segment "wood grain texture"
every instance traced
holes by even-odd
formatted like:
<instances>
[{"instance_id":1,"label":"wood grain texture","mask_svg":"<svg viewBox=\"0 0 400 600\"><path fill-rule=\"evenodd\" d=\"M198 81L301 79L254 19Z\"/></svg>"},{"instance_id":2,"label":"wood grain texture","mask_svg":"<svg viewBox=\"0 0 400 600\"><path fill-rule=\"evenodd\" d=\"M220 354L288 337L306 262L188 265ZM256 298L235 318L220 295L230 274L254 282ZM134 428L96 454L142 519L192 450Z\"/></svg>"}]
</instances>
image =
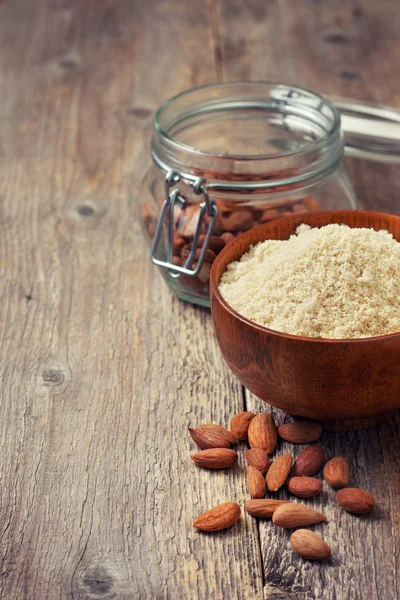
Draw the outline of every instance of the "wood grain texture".
<instances>
[{"instance_id":1,"label":"wood grain texture","mask_svg":"<svg viewBox=\"0 0 400 600\"><path fill-rule=\"evenodd\" d=\"M223 79L227 81L242 79L276 81L303 86L321 93L400 107L400 84L396 66L400 60L400 48L396 41L400 27L400 14L395 0L383 0L377 4L369 0L306 0L295 5L289 0L272 0L266 3L259 0L219 0L220 25L219 23ZM398 198L399 170L397 165L385 165L346 157L346 167L362 208L400 214L400 206Z\"/></svg>"},{"instance_id":2,"label":"wood grain texture","mask_svg":"<svg viewBox=\"0 0 400 600\"><path fill-rule=\"evenodd\" d=\"M313 600L317 598L333 600L371 598L375 599L398 598L400 593L399 584L400 561L399 556L399 497L400 483L398 450L400 442L400 417L396 417L378 427L358 432L340 433L323 433L322 438L315 443L323 446L328 459L338 455L345 456L349 460L351 485L366 490L374 496L377 505L371 516L358 517L344 512L336 502L336 492L324 482L321 495L313 499L297 500L283 489L273 496L278 499L304 502L327 516L328 522L309 527L320 535L332 547L333 557L329 563L311 562L305 561L293 553L289 545L290 531L277 528L269 521L260 520L259 525L264 571L264 597L269 600ZM279 440L276 455L292 452L297 456L304 447ZM247 408L255 412L267 409L265 403L248 393L247 398ZM277 424L290 421L290 417L278 409L271 408ZM313 476L322 479L322 470Z\"/></svg>"},{"instance_id":3,"label":"wood grain texture","mask_svg":"<svg viewBox=\"0 0 400 600\"><path fill-rule=\"evenodd\" d=\"M243 407L242 391L223 364L216 346L209 314L174 300L151 265L136 218L136 194L148 155L148 118L163 97L212 77L213 69L207 44L209 34L207 10L182 3L154 2L151 11L135 2L86 2L37 2L33 14L23 15L24 3L0 5L1 73L4 78L1 123L2 160L1 165L1 355L2 391L1 414L1 597L10 599L103 598L131 599L192 597L223 598L226 588L237 598L262 597L261 563L256 526L247 515L230 531L207 536L192 529L193 518L220 501L237 500L242 504L245 496L244 459L229 474L208 472L195 466L188 457L193 447L186 426L213 421L229 424L230 415ZM146 71L154 63L154 74L143 89ZM191 38L178 33L190 20ZM9 37L10 17L15 23L14 40Z\"/></svg>"},{"instance_id":4,"label":"wood grain texture","mask_svg":"<svg viewBox=\"0 0 400 600\"><path fill-rule=\"evenodd\" d=\"M275 80L302 85L323 93L400 107L400 83L397 72L400 48L394 41L400 29L400 15L393 0L383 0L379 3L351 1L311 0L294 4L288 0L267 2L231 0L220 0L220 33L224 80L247 79ZM335 504L333 490L325 487L320 500L307 502L328 515L328 524L314 527L332 545L334 557L330 566L306 562L293 555L289 547L289 533L274 528L267 520L259 524L264 570L264 597L269 600L360 600L368 597L378 600L400 597L400 539L399 516L400 479L399 470L400 420L398 416L376 428L356 433L324 433L322 440L329 457L342 454L349 458L354 484L375 494L379 507L373 519L348 518ZM346 158L346 167L362 208L400 214L398 195L399 167ZM263 410L265 404L247 392L245 410ZM279 424L288 416L276 409L271 409ZM278 452L288 452L293 446L283 442ZM289 498L282 491L280 498Z\"/></svg>"},{"instance_id":5,"label":"wood grain texture","mask_svg":"<svg viewBox=\"0 0 400 600\"><path fill-rule=\"evenodd\" d=\"M174 300L149 262L136 219L136 192L147 164L151 114L162 100L188 87L221 79L277 79L307 85L319 90L400 105L397 38L400 24L396 1L314 2L211 0L205 3L180 0L85 0L4 0L0 4L0 295L1 390L0 487L0 597L9 600L86 600L266 598L303 599L393 598L400 595L399 419L362 434L325 435L327 450L347 456L355 473L352 482L374 493L380 508L371 521L338 513L333 503L327 531L338 561L328 568L306 564L285 549L286 535L243 515L239 528L213 535L192 531L192 520L211 505L230 499L242 504L246 495L243 457L230 473L209 473L190 463L189 452L194 449L185 427L212 420L227 426L234 412L244 410L242 390L220 358L209 313ZM354 162L349 166L358 192L367 207L397 212L398 169ZM358 33L350 44L340 42L342 32L357 26ZM247 405L265 408L265 404L248 397ZM327 30L332 41L320 41Z\"/></svg>"}]
</instances>

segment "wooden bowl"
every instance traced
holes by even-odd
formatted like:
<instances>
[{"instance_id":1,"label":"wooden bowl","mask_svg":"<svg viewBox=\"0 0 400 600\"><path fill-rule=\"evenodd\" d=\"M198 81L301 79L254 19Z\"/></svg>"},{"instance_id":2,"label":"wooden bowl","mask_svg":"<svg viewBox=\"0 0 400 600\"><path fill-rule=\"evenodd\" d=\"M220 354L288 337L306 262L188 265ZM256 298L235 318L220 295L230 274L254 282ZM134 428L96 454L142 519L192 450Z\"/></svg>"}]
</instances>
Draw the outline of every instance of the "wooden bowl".
<instances>
[{"instance_id":1,"label":"wooden bowl","mask_svg":"<svg viewBox=\"0 0 400 600\"><path fill-rule=\"evenodd\" d=\"M325 339L302 337L279 332L257 325L239 314L226 303L218 289L218 284L228 264L239 259L252 245L267 239L285 240L294 233L298 225L305 223L311 226L322 226L332 223L345 224L351 227L368 227L377 230L385 229L392 233L396 240L400 242L400 217L378 213L358 211L333 211L327 212L302 214L276 220L254 228L229 243L218 256L213 265L210 277L211 308L217 338L223 355L230 368L244 386L261 399L293 415L322 421L325 428L333 430L359 429L373 425L390 416L400 408L400 333L360 339Z\"/></svg>"}]
</instances>

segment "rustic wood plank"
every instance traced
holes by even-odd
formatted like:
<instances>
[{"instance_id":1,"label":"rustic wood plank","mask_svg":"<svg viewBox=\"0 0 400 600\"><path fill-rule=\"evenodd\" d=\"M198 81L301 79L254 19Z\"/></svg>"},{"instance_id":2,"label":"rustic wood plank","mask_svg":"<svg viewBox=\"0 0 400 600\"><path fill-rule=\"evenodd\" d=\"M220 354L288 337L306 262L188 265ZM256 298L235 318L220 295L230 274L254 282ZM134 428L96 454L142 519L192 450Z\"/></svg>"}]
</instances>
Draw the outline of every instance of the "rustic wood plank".
<instances>
[{"instance_id":1,"label":"rustic wood plank","mask_svg":"<svg viewBox=\"0 0 400 600\"><path fill-rule=\"evenodd\" d=\"M328 459L338 455L346 456L350 465L350 481L352 486L367 490L376 498L377 506L372 516L359 517L346 513L337 505L334 491L325 482L321 497L303 501L327 516L328 522L311 527L332 546L333 558L327 563L305 561L293 553L289 545L290 532L276 527L269 521L259 521L259 526L264 568L265 598L299 599L310 600L317 598L341 600L365 598L398 598L400 565L399 546L399 505L400 475L398 451L400 443L400 417L398 416L378 427L359 432L341 433L325 433L317 443L324 448ZM271 411L277 424L292 421L290 417L281 411L271 407L247 392L247 408L255 412ZM280 440L275 455L293 452L296 457L304 446L291 444ZM299 501L284 490L270 496L280 499ZM321 471L317 476L322 479Z\"/></svg>"},{"instance_id":2,"label":"rustic wood plank","mask_svg":"<svg viewBox=\"0 0 400 600\"><path fill-rule=\"evenodd\" d=\"M400 51L396 42L400 25L399 15L395 2L388 0L375 4L371 2L311 1L293 4L287 1L266 3L256 0L245 2L221 0L219 28L224 79L257 79L282 81L302 85L323 93L400 106L400 85L398 77L394 77L394 64L398 64ZM329 456L344 454L351 461L353 485L367 489L377 498L378 506L373 518L360 518L345 514L336 506L333 491L325 488L322 499L309 503L327 514L330 523L314 527L332 544L335 556L330 566L308 563L293 555L288 545L288 534L275 528L270 522L259 525L264 564L265 598L288 600L322 598L326 599L395 598L400 596L400 543L399 508L400 477L398 453L400 438L400 417L375 429L356 433L324 434L323 443ZM371 209L399 213L398 192L398 167L346 158L347 167L361 205ZM247 393L247 409L256 411L265 409L265 404ZM280 411L272 409L278 423L288 418ZM291 451L292 445L283 443L278 453ZM282 491L281 498L289 497Z\"/></svg>"},{"instance_id":3,"label":"rustic wood plank","mask_svg":"<svg viewBox=\"0 0 400 600\"><path fill-rule=\"evenodd\" d=\"M236 529L216 535L203 535L191 530L192 519L212 504L231 499L241 503L246 496L243 459L231 473L209 473L195 467L187 456L192 448L185 426L212 420L225 424L244 405L239 385L228 372L217 349L209 314L174 300L148 262L136 219L135 198L147 160L151 113L163 99L187 87L220 79L272 79L296 82L318 90L400 105L398 80L392 73L397 56L398 15L393 1L355 3L309 2L305 3L211 0L204 4L172 0L130 1L18 0L0 3L0 136L1 160L0 216L1 342L0 367L2 384L0 461L1 559L0 597L11 598L201 598L261 598L264 572L266 598L346 598L399 596L399 467L397 453L400 427L398 419L369 432L325 437L328 451L343 451L360 465L356 482L369 488L379 501L378 519L372 521L339 515L331 504L327 529L340 552L328 571L306 565L282 549L287 535L276 536L268 524L260 526L264 569L261 565L257 525L247 515ZM351 175L366 206L397 212L396 168L350 162ZM249 397L248 406L260 407L260 403Z\"/></svg>"},{"instance_id":4,"label":"rustic wood plank","mask_svg":"<svg viewBox=\"0 0 400 600\"><path fill-rule=\"evenodd\" d=\"M244 501L243 459L230 473L211 473L196 467L188 458L193 446L185 428L207 420L228 424L230 415L243 407L241 388L221 361L208 312L175 301L152 267L137 222L136 201L142 170L148 163L149 117L164 97L216 76L209 49L212 44L206 7L177 2L74 2L40 1L34 5L20 1L0 6L0 70L2 74L1 133L1 226L0 259L2 312L0 325L2 394L1 412L1 561L0 596L8 599L161 598L258 598L262 597L261 559L256 524L246 516L233 530L213 535L198 534L192 527L193 518L213 505L226 500ZM11 37L10 22L19 21Z\"/></svg>"}]
</instances>

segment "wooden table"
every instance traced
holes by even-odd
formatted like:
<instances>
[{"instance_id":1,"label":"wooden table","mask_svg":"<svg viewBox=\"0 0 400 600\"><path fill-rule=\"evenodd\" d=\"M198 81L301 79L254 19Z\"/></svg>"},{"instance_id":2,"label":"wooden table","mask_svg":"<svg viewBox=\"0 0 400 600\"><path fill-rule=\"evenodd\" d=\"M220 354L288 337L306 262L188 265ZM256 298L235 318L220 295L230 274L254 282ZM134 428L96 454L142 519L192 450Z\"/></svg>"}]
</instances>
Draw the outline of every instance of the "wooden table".
<instances>
[{"instance_id":1,"label":"wooden table","mask_svg":"<svg viewBox=\"0 0 400 600\"><path fill-rule=\"evenodd\" d=\"M207 82L244 79L276 80L300 84L317 91L400 106L400 14L397 0L306 0L294 3L289 0L146 0L4 0L0 4L0 150L1 376L1 599L35 599L156 599L390 600L400 597L400 418L395 418L378 428L351 434L324 434L323 443L330 456L343 452L351 462L352 482L374 494L378 505L372 518L358 518L339 511L330 488L313 504L327 513L330 522L318 528L335 550L331 565L306 562L290 552L287 532L245 515L238 527L210 536L192 530L192 518L221 501L246 499L244 460L232 471L211 473L197 468L188 457L193 448L186 426L210 421L228 425L232 415L244 409L264 410L266 406L243 391L220 357L209 312L174 300L151 265L137 219L138 188L148 164L151 115L162 100L186 88ZM346 164L363 207L399 213L399 168L354 160ZM280 423L285 415L272 411Z\"/></svg>"}]
</instances>

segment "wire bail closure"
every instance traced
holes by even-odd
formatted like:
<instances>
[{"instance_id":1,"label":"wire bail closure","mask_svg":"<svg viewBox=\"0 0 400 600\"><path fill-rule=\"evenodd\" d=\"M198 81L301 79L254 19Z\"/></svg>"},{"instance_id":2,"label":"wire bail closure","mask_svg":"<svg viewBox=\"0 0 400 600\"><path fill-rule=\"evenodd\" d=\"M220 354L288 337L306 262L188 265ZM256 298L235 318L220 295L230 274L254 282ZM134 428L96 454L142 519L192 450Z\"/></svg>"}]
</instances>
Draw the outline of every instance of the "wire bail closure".
<instances>
[{"instance_id":1,"label":"wire bail closure","mask_svg":"<svg viewBox=\"0 0 400 600\"><path fill-rule=\"evenodd\" d=\"M200 271L218 212L218 208L215 202L209 195L204 178L196 178L193 182L187 183L193 190L195 194L203 196L203 201L199 206L199 214L198 221L191 249L187 258L183 266L173 264L172 260L173 256L174 226L174 208L177 203L183 209L186 203L185 199L180 195L178 188L174 187L179 182L185 183L178 172L170 171L166 173L165 182L165 199L162 207L153 242L151 257L153 264L167 269L171 277L178 279L181 275L185 275L193 277L197 275ZM198 245L199 238L205 218L206 213L211 219L206 229L206 235L205 240L195 267L191 268ZM159 256L161 237L164 225L167 227L167 245L166 250L167 260L162 260Z\"/></svg>"}]
</instances>

